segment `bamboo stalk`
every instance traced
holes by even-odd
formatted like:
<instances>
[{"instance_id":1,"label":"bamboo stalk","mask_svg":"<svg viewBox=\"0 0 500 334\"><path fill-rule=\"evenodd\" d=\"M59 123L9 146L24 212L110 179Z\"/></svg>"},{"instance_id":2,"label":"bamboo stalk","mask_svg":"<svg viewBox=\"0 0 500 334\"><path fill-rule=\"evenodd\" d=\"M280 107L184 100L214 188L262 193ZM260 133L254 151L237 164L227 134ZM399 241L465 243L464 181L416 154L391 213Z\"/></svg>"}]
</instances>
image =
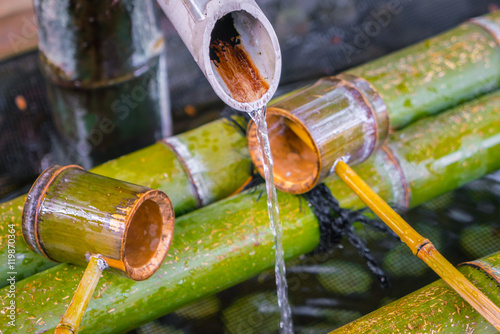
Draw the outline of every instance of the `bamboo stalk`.
<instances>
[{"instance_id":1,"label":"bamboo stalk","mask_svg":"<svg viewBox=\"0 0 500 334\"><path fill-rule=\"evenodd\" d=\"M498 31L488 30L482 25L473 20L461 24L456 28L422 42L347 71L347 73L364 78L373 86L383 99L389 111L391 128L396 129L403 127L417 119L434 114L460 103L498 88L498 79L500 75L500 55ZM480 17L498 27L498 19L500 15L500 10Z\"/></svg>"},{"instance_id":2,"label":"bamboo stalk","mask_svg":"<svg viewBox=\"0 0 500 334\"><path fill-rule=\"evenodd\" d=\"M172 128L167 83L165 41L156 18L156 1L121 0L116 2L102 1L97 2L65 0L53 1L35 0L34 5L39 27L38 34L41 70L47 79L47 91L57 132L66 151L64 163L75 163L88 169L96 165L152 144L156 141L172 134Z\"/></svg>"},{"instance_id":3,"label":"bamboo stalk","mask_svg":"<svg viewBox=\"0 0 500 334\"><path fill-rule=\"evenodd\" d=\"M251 162L248 156L245 137L234 125L225 120L219 120L171 138L167 142L175 142L177 147L185 147L181 152L176 152L171 145L161 141L153 145L93 168L91 172L104 176L168 192L175 210L175 215L179 216L207 204L229 196L239 189L251 176ZM0 224L7 232L9 224L14 224L16 233L16 255L24 261L17 262L17 276L19 280L54 266L55 263L29 249L22 238L21 219L25 195L11 201L0 204ZM0 261L0 287L7 285L10 269L7 261ZM0 258L8 259L8 235L0 232ZM204 192L200 193L193 185L194 178ZM242 118L236 117L235 121L242 124Z\"/></svg>"},{"instance_id":4,"label":"bamboo stalk","mask_svg":"<svg viewBox=\"0 0 500 334\"><path fill-rule=\"evenodd\" d=\"M135 282L104 273L98 287L98 297L92 300L88 307L89 316L82 320L81 333L93 333L98 329L104 333L123 332L172 311L189 302L222 290L274 266L274 238L268 226L267 204L260 191L238 195L177 218L175 235L169 254L160 269L147 281ZM386 201L402 207L415 205L456 188L474 179L500 168L500 92L463 105L440 115L420 121L391 136L387 150L380 150L365 162L355 167L355 171ZM76 278L83 272L81 268L68 265L59 265L17 283L18 304L18 322L23 324L22 330L51 330L57 325L56 321L64 312L64 297L79 284ZM287 259L309 252L319 244L319 229L317 220L310 208L300 197L280 192L279 200L283 226L283 247ZM358 209L365 205L341 180L334 176L324 182L344 207ZM7 306L6 287L0 291L0 306ZM13 333L13 329L9 328L4 333Z\"/></svg>"},{"instance_id":5,"label":"bamboo stalk","mask_svg":"<svg viewBox=\"0 0 500 334\"><path fill-rule=\"evenodd\" d=\"M418 332L425 333L439 332L454 333L499 333L487 321L458 295L444 280L441 279L416 291L338 329L334 330L331 334L352 333L374 333ZM460 265L458 269L466 278L477 286L498 305L500 301L498 290L500 286L500 277L499 273L500 263L500 251L487 257Z\"/></svg>"},{"instance_id":6,"label":"bamboo stalk","mask_svg":"<svg viewBox=\"0 0 500 334\"><path fill-rule=\"evenodd\" d=\"M432 269L456 291L486 319L490 324L500 331L500 308L497 306L469 281L452 265L442 256L430 241L419 234L405 221L379 196L343 161L339 160L335 166L335 172L377 216L383 220L400 238L412 251L412 252L422 260Z\"/></svg>"},{"instance_id":7,"label":"bamboo stalk","mask_svg":"<svg viewBox=\"0 0 500 334\"><path fill-rule=\"evenodd\" d=\"M335 161L341 157L348 157L350 165L362 162L384 143L390 131L401 128L422 117L438 113L457 104L497 88L500 76L500 11L464 23L450 31L408 48L350 70L335 77L322 78L314 84L307 86L273 102L268 109L267 120L271 145L275 163L274 173L275 183L279 190L296 194L305 193L332 174ZM255 124L250 122L247 135L250 155L259 172L263 174L262 160L256 138Z\"/></svg>"},{"instance_id":8,"label":"bamboo stalk","mask_svg":"<svg viewBox=\"0 0 500 334\"><path fill-rule=\"evenodd\" d=\"M55 329L55 334L74 334L78 333L78 329L83 316L97 285L102 272L107 266L106 262L101 258L97 256L91 256L87 267L75 293L70 304L63 317Z\"/></svg>"}]
</instances>

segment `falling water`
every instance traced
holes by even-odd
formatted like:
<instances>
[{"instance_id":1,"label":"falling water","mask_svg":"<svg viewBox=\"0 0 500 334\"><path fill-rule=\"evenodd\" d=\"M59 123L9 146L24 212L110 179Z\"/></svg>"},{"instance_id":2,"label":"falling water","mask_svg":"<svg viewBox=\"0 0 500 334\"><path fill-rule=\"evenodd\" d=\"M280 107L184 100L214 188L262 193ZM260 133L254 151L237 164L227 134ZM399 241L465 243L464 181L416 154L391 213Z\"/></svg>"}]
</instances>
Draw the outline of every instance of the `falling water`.
<instances>
[{"instance_id":1,"label":"falling water","mask_svg":"<svg viewBox=\"0 0 500 334\"><path fill-rule=\"evenodd\" d=\"M279 219L279 208L272 170L273 170L273 161L271 153L266 120L266 107L251 112L250 114L257 127L257 136L263 161L263 167L265 176L267 195L267 202L268 210L271 226L275 240L275 272L277 288L278 303L281 315L280 329L282 334L293 334L293 326L290 306L288 301L288 297L286 277L286 270L284 260L284 253L282 243L282 234L281 223Z\"/></svg>"}]
</instances>

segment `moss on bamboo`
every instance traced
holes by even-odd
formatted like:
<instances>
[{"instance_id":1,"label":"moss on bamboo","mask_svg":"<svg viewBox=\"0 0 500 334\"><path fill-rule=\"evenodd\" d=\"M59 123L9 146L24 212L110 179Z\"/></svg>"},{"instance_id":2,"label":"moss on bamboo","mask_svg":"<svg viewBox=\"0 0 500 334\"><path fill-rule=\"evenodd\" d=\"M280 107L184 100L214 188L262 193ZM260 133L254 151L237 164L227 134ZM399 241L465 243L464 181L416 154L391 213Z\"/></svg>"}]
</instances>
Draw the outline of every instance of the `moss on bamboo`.
<instances>
[{"instance_id":1,"label":"moss on bamboo","mask_svg":"<svg viewBox=\"0 0 500 334\"><path fill-rule=\"evenodd\" d=\"M164 264L147 282L133 282L105 273L97 289L97 294L89 305L88 314L81 327L81 333L93 333L97 327L105 333L122 332L169 312L191 301L224 289L273 266L274 262L273 237L268 225L266 202L259 192L248 194L241 194L183 216L177 220L174 242ZM387 201L397 203L407 199L412 206L425 198L429 199L475 178L479 175L500 168L500 161L496 158L500 153L500 126L490 126L491 131L473 131L493 125L500 119L500 93L496 93L428 120L423 120L407 129L393 135L390 141L400 139L408 130L414 137L406 142L419 152L427 152L421 157L427 161L441 161L444 156L451 169L440 170L452 173L455 167L478 157L488 160L489 164L471 164L467 169L456 171L458 175L448 175L451 181L447 183L437 182L427 163L413 164L403 162L399 165L400 171L396 169L395 159L411 161L403 146L391 146L392 155L386 150L379 151L371 158L356 168L356 172ZM79 267L63 264L17 283L18 291L18 321L24 331L34 330L41 331L53 329L64 310L83 270ZM279 192L280 210L282 216L285 257L290 258L311 250L319 243L319 231L316 218L304 201L299 197ZM344 207L359 208L363 205L343 182L334 177L325 182ZM463 142L473 139L483 150L464 154L455 144L457 139ZM422 130L431 126L430 123L441 124L436 133L442 142L437 148L435 142L428 140ZM464 122L461 126L472 131L449 132L449 122L455 122L457 114L470 121ZM410 184L427 190L422 192L415 188L406 189L402 179L412 176ZM9 301L0 290L0 304L6 306ZM414 194L414 199L408 198L409 190Z\"/></svg>"}]
</instances>

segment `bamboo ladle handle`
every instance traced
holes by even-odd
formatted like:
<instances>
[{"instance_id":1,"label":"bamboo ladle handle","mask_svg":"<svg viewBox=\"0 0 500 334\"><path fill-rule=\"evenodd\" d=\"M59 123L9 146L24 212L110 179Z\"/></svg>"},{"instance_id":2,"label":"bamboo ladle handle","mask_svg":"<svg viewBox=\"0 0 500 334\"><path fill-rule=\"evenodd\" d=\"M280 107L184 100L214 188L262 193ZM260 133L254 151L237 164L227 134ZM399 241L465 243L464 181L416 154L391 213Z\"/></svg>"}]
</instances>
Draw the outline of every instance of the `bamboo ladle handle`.
<instances>
[{"instance_id":1,"label":"bamboo ladle handle","mask_svg":"<svg viewBox=\"0 0 500 334\"><path fill-rule=\"evenodd\" d=\"M495 328L500 332L500 308L495 304L467 279L450 263L440 254L430 241L419 234L360 178L345 162L340 159L336 161L335 170L336 173L376 215L384 221L389 228L394 231L407 246L411 249L413 253L427 264L432 269L458 293Z\"/></svg>"},{"instance_id":2,"label":"bamboo ladle handle","mask_svg":"<svg viewBox=\"0 0 500 334\"><path fill-rule=\"evenodd\" d=\"M102 272L108 265L102 257L92 255L82 278L79 284L71 302L59 324L56 327L55 334L77 334L83 316L99 280Z\"/></svg>"}]
</instances>

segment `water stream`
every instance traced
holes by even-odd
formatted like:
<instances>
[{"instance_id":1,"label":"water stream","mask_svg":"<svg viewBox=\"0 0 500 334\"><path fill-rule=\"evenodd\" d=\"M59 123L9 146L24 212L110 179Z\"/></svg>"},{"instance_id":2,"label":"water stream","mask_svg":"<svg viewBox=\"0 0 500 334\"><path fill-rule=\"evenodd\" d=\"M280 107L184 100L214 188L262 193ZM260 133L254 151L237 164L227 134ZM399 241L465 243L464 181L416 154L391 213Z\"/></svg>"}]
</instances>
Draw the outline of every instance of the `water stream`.
<instances>
[{"instance_id":1,"label":"water stream","mask_svg":"<svg viewBox=\"0 0 500 334\"><path fill-rule=\"evenodd\" d=\"M288 299L288 291L286 277L286 269L284 259L284 253L282 243L282 232L281 223L279 219L279 208L272 170L273 170L273 161L271 153L266 120L266 107L251 112L250 114L257 127L257 136L262 156L263 166L265 176L267 196L267 202L268 210L271 226L275 240L275 271L277 290L278 303L281 315L280 328L280 332L284 334L293 334L293 325L290 305Z\"/></svg>"}]
</instances>

